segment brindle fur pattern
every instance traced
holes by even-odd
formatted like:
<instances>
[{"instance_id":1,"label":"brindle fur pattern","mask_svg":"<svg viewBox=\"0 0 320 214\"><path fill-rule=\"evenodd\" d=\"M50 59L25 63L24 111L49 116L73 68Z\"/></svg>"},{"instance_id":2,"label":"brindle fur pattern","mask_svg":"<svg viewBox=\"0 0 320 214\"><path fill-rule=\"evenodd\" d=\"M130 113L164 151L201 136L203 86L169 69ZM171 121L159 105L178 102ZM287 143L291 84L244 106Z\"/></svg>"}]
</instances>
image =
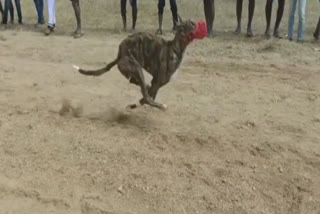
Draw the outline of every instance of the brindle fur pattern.
<instances>
[{"instance_id":1,"label":"brindle fur pattern","mask_svg":"<svg viewBox=\"0 0 320 214\"><path fill-rule=\"evenodd\" d=\"M170 81L171 76L176 72L180 65L187 46L190 42L187 38L188 33L194 30L195 26L195 22L189 21L182 22L178 25L176 34L173 40L169 41L155 35L147 33L136 33L129 36L120 43L118 57L104 68L93 71L83 70L76 66L75 66L81 74L88 75L98 76L110 70L113 66L117 64L120 71L130 82L141 87L143 97L139 102L141 105L146 104L163 110L167 109L166 105L155 102L155 99L159 89ZM145 84L143 69L149 73L152 77L151 86ZM137 104L127 106L133 109L137 107Z\"/></svg>"}]
</instances>

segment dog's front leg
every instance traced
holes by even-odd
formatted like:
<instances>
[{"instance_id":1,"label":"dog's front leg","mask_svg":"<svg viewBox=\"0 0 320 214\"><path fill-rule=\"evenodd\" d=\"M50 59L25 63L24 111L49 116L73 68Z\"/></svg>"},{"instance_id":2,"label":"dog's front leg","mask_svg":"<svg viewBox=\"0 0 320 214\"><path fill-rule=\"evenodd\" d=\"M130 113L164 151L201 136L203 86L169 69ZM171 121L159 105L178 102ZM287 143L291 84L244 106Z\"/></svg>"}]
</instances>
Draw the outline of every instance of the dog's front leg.
<instances>
[{"instance_id":1,"label":"dog's front leg","mask_svg":"<svg viewBox=\"0 0 320 214\"><path fill-rule=\"evenodd\" d=\"M157 93L159 89L160 88L158 84L152 84L152 86L146 86L146 90L145 92L142 88L142 94L145 96L141 99L140 99L138 104L132 104L126 107L129 109L134 109L145 104L147 104L158 108L162 110L166 110L167 106L164 104L159 104L155 102L155 98ZM147 92L147 96L144 95L145 93L146 92Z\"/></svg>"},{"instance_id":2,"label":"dog's front leg","mask_svg":"<svg viewBox=\"0 0 320 214\"><path fill-rule=\"evenodd\" d=\"M155 102L155 99L159 89L161 86L156 79L154 79L153 78L151 87L148 85L146 85L146 88L148 92L148 94ZM143 105L145 104L144 99L143 97L139 102L142 106Z\"/></svg>"},{"instance_id":3,"label":"dog's front leg","mask_svg":"<svg viewBox=\"0 0 320 214\"><path fill-rule=\"evenodd\" d=\"M160 87L160 85L161 84L157 83L152 82L152 84L150 88L148 89L148 93L150 97L154 100L155 100L157 94Z\"/></svg>"}]
</instances>

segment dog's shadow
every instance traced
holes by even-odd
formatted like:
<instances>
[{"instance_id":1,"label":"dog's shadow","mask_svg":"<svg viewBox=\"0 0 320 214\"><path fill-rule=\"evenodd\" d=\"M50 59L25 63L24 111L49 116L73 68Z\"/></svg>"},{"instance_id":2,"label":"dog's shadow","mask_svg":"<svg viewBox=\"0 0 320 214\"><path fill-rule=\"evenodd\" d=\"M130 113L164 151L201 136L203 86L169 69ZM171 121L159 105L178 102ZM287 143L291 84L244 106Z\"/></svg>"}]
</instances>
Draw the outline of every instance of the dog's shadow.
<instances>
[{"instance_id":1,"label":"dog's shadow","mask_svg":"<svg viewBox=\"0 0 320 214\"><path fill-rule=\"evenodd\" d=\"M129 126L144 130L149 129L153 127L154 121L147 112L139 111L138 109L134 110L121 109L113 107L108 108L106 111L93 113L89 113L83 114L83 105L76 106L72 105L71 101L67 99L63 99L61 107L59 111L60 116L66 117L70 117L88 119L91 121L102 122L109 126L119 126L119 125L127 127Z\"/></svg>"},{"instance_id":2,"label":"dog's shadow","mask_svg":"<svg viewBox=\"0 0 320 214\"><path fill-rule=\"evenodd\" d=\"M152 119L146 115L138 111L129 110L121 109L111 108L106 111L102 112L94 113L84 116L85 117L86 117L92 121L98 121L103 122L108 125L114 126L115 125L119 125L127 127L132 127L142 129L147 129L152 128L154 123Z\"/></svg>"}]
</instances>

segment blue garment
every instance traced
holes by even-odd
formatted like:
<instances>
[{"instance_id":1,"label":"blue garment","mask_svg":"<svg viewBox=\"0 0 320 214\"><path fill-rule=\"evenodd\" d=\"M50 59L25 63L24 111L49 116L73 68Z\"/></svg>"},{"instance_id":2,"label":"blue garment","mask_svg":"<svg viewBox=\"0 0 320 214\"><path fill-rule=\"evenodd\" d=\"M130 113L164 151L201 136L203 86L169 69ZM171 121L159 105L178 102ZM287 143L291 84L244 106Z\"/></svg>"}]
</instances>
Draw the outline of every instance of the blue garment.
<instances>
[{"instance_id":1,"label":"blue garment","mask_svg":"<svg viewBox=\"0 0 320 214\"><path fill-rule=\"evenodd\" d=\"M44 5L43 0L34 0L34 2L36 9L38 17L38 19L37 23L39 24L43 24L45 23L44 19L43 10Z\"/></svg>"},{"instance_id":2,"label":"blue garment","mask_svg":"<svg viewBox=\"0 0 320 214\"><path fill-rule=\"evenodd\" d=\"M304 40L303 39L303 38L305 27L306 20L305 16L306 6L306 1L308 0L290 0L290 9L289 16L288 33L288 37L291 41L293 39L294 23L295 19L295 15L297 3L299 4L298 9L299 18L298 33L298 41Z\"/></svg>"}]
</instances>

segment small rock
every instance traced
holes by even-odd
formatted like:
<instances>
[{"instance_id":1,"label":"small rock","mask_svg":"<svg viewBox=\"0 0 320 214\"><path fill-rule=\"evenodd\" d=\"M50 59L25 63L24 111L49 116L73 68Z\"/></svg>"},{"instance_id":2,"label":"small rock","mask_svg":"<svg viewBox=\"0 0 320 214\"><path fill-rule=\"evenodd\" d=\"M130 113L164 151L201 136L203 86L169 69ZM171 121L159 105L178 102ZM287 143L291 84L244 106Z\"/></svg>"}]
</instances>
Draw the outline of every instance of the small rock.
<instances>
[{"instance_id":1,"label":"small rock","mask_svg":"<svg viewBox=\"0 0 320 214\"><path fill-rule=\"evenodd\" d=\"M124 194L123 187L124 186L120 186L117 190L120 194Z\"/></svg>"},{"instance_id":2,"label":"small rock","mask_svg":"<svg viewBox=\"0 0 320 214\"><path fill-rule=\"evenodd\" d=\"M283 170L280 166L278 169L280 173L283 173Z\"/></svg>"},{"instance_id":3,"label":"small rock","mask_svg":"<svg viewBox=\"0 0 320 214\"><path fill-rule=\"evenodd\" d=\"M246 126L250 128L254 128L256 125L254 122L248 121L246 122Z\"/></svg>"},{"instance_id":4,"label":"small rock","mask_svg":"<svg viewBox=\"0 0 320 214\"><path fill-rule=\"evenodd\" d=\"M252 169L256 169L258 167L255 165L251 165L250 168Z\"/></svg>"},{"instance_id":5,"label":"small rock","mask_svg":"<svg viewBox=\"0 0 320 214\"><path fill-rule=\"evenodd\" d=\"M18 110L15 112L19 115L25 115L31 113L29 111L25 110Z\"/></svg>"}]
</instances>

